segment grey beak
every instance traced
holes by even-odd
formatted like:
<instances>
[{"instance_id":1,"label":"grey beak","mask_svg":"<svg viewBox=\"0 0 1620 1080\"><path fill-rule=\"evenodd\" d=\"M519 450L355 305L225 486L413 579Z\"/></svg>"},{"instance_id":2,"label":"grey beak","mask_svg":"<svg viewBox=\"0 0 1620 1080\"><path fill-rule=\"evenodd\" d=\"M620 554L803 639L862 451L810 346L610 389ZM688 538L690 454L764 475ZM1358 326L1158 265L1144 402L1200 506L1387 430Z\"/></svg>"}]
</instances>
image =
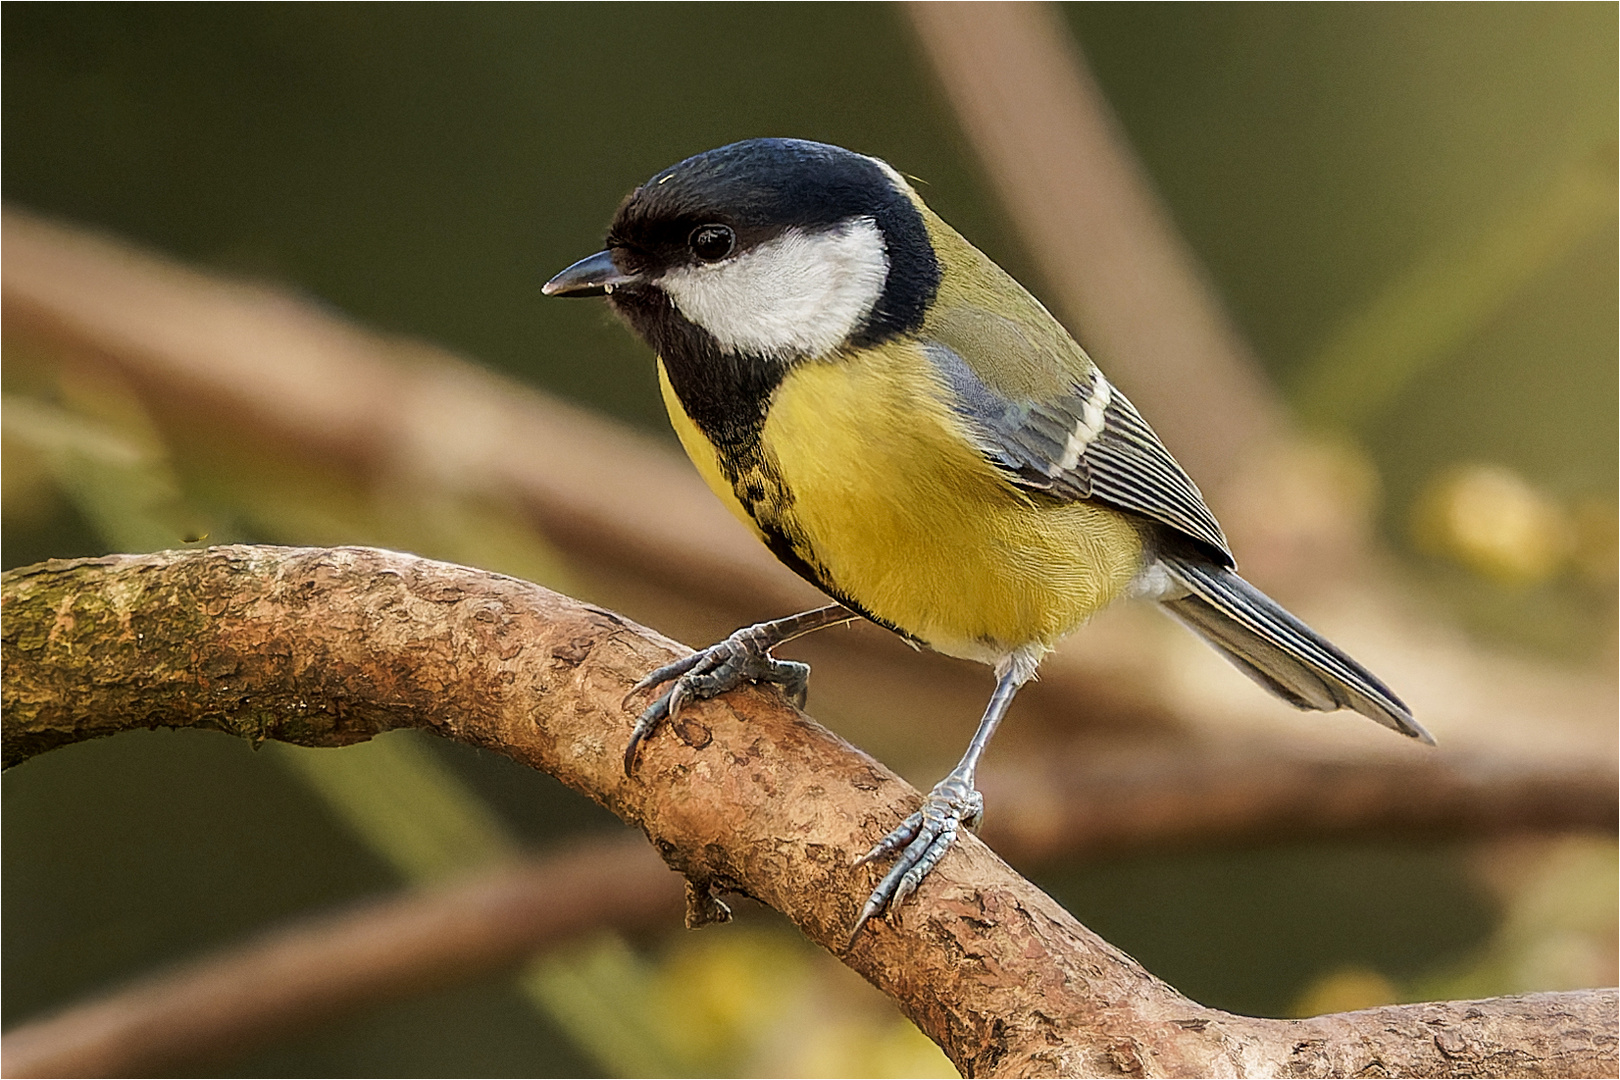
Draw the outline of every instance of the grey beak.
<instances>
[{"instance_id":1,"label":"grey beak","mask_svg":"<svg viewBox=\"0 0 1620 1080\"><path fill-rule=\"evenodd\" d=\"M603 251L578 261L559 273L543 286L542 291L547 296L598 296L610 294L616 287L637 283L642 279L636 275L623 274L614 264L610 251Z\"/></svg>"}]
</instances>

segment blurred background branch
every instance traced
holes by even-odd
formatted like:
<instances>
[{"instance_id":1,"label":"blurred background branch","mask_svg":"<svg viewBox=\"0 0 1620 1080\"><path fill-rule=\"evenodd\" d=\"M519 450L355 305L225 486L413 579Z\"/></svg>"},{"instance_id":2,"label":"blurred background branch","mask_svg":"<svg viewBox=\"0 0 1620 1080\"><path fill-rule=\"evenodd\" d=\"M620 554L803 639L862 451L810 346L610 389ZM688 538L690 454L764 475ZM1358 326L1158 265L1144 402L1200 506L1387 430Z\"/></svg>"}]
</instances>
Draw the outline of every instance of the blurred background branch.
<instances>
[{"instance_id":1,"label":"blurred background branch","mask_svg":"<svg viewBox=\"0 0 1620 1080\"><path fill-rule=\"evenodd\" d=\"M425 892L404 894L272 930L245 944L137 981L111 994L8 1031L4 1041L4 1074L9 1077L170 1075L237 1058L258 1044L338 1018L361 1007L523 964L525 957L604 929L637 930L675 915L682 899L679 880L638 837L522 861Z\"/></svg>"}]
</instances>

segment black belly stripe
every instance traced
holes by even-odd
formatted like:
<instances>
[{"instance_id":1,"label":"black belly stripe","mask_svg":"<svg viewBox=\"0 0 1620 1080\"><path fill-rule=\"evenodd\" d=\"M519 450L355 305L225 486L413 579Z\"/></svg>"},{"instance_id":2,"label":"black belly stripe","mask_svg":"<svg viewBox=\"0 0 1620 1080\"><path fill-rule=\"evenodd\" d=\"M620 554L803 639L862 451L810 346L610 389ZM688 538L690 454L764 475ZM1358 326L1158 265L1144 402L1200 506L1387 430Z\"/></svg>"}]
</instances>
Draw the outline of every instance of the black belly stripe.
<instances>
[{"instance_id":1,"label":"black belly stripe","mask_svg":"<svg viewBox=\"0 0 1620 1080\"><path fill-rule=\"evenodd\" d=\"M777 358L748 356L724 351L711 334L682 317L668 298L657 288L623 289L613 294L613 305L653 347L662 360L669 380L687 415L718 451L723 467L732 462L744 467L758 457L757 447L771 397L791 368L790 362Z\"/></svg>"}]
</instances>

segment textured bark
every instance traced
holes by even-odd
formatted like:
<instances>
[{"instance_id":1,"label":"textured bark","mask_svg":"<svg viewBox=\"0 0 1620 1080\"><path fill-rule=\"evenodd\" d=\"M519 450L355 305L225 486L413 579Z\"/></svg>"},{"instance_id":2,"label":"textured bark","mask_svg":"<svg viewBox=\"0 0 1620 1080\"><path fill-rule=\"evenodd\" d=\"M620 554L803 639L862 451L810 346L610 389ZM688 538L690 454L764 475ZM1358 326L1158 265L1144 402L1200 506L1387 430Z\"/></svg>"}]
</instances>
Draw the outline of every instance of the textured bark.
<instances>
[{"instance_id":1,"label":"textured bark","mask_svg":"<svg viewBox=\"0 0 1620 1080\"><path fill-rule=\"evenodd\" d=\"M875 925L846 950L844 937L874 877L851 862L919 800L909 785L765 691L749 688L694 707L646 745L635 777L624 777L619 758L633 719L621 700L638 675L685 650L619 616L511 578L371 549L229 548L44 564L5 575L3 756L9 765L56 746L139 727L199 727L318 746L355 742L392 728L414 726L493 750L551 773L644 830L666 862L703 887L746 893L782 911L805 933L890 994L968 1075L1409 1075L1612 1075L1615 1071L1616 995L1600 991L1395 1007L1295 1021L1249 1019L1198 1006L1089 931L970 836L960 841L894 922Z\"/></svg>"},{"instance_id":2,"label":"textured bark","mask_svg":"<svg viewBox=\"0 0 1620 1080\"><path fill-rule=\"evenodd\" d=\"M677 914L683 897L679 881L645 845L634 839L594 845L576 852L531 859L459 883L382 900L271 931L250 942L134 982L112 993L5 1032L0 1074L6 1077L160 1076L228 1060L254 1046L376 1002L409 995L519 963L539 950L599 927L638 928Z\"/></svg>"}]
</instances>

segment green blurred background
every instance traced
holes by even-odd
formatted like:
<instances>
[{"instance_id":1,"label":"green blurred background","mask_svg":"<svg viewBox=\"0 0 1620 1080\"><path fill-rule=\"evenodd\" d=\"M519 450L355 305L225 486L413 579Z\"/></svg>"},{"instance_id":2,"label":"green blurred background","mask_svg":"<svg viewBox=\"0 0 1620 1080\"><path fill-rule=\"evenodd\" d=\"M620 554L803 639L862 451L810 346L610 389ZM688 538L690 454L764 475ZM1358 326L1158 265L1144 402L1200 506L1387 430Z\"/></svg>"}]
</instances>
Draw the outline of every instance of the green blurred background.
<instances>
[{"instance_id":1,"label":"green blurred background","mask_svg":"<svg viewBox=\"0 0 1620 1080\"><path fill-rule=\"evenodd\" d=\"M376 328L426 339L667 437L647 354L599 305L543 302L538 284L597 244L621 194L661 167L703 148L768 133L820 139L875 153L924 180L931 205L1015 275L1041 288L896 10L882 5L127 5L10 3L0 13L6 202L103 229L201 265L283 283ZM1615 647L1616 332L1616 8L1612 5L1084 5L1062 8L1112 105L1235 320L1306 423L1361 448L1380 478L1383 535L1415 588L1489 642L1573 668L1613 671ZM1195 999L1273 1015L1361 999L1538 989L1613 977L1613 840L1569 838L1537 845L1372 843L1153 854L1028 869L1083 920ZM148 733L59 751L8 773L4 783L4 1025L276 920L421 876L368 835L296 758L197 733ZM758 1033L849 985L768 913L746 912L738 928L593 945L566 970L644 1005L673 980L720 980L701 1048L648 1029L648 1058L615 1060L587 1018L557 1007L557 966L374 1009L233 1065L237 1075L608 1074L640 1069L907 1073L947 1067L878 1000L867 1013L799 1023L801 1044L824 1038L835 1050L769 1049ZM164 440L157 484L217 541L377 542L471 562L466 546L345 501L343 485L310 487L324 524L262 505L250 471L225 469L105 402L117 389L73 387L7 342L6 392ZM65 470L7 419L3 564L177 543L82 471ZM459 747L397 735L419 782L470 791L494 816L483 826L541 847L618 823L546 778ZM500 566L545 577L546 554Z\"/></svg>"}]
</instances>

